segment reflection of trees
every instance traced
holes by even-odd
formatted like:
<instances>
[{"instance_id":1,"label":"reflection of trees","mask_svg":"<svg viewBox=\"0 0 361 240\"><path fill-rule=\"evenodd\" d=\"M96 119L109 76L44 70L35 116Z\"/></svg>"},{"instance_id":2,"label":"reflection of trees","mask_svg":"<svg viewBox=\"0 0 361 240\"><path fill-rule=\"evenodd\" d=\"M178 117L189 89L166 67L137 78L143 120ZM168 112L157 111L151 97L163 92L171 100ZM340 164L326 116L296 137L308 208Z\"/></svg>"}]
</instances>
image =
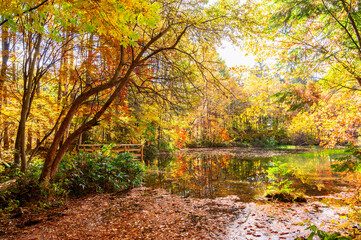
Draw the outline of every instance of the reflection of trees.
<instances>
[{"instance_id":1,"label":"reflection of trees","mask_svg":"<svg viewBox=\"0 0 361 240\"><path fill-rule=\"evenodd\" d=\"M226 169L229 162L230 156L207 156L177 155L175 159L162 169L164 171L159 171L157 180L151 179L152 181L151 185L155 185L165 187L173 192L180 193L187 195L191 194L192 196L201 197L210 197L214 196L214 191L220 187L218 182L223 182L226 178L227 173ZM169 177L174 181L168 182ZM159 163L156 160L155 163Z\"/></svg>"},{"instance_id":2,"label":"reflection of trees","mask_svg":"<svg viewBox=\"0 0 361 240\"><path fill-rule=\"evenodd\" d=\"M332 158L329 154L325 153L313 153L311 154L304 154L293 156L293 161L290 161L289 164L293 171L293 175L292 180L296 188L301 189L307 194L315 195L319 195L328 194L338 190L336 189L342 185L340 174L333 172L330 166L332 162Z\"/></svg>"},{"instance_id":3,"label":"reflection of trees","mask_svg":"<svg viewBox=\"0 0 361 240\"><path fill-rule=\"evenodd\" d=\"M153 166L157 166L157 174L151 178L149 176L147 180L153 186L165 188L173 193L180 194L184 196L203 197L211 197L233 195L238 195L244 200L250 199L264 189L267 183L266 170L274 159L270 158L256 158L242 159L229 155L177 155L172 158L156 159ZM298 189L305 188L306 193L318 194L317 186L321 187L326 186L328 190L332 190L332 186L337 186L341 183L335 178L336 174L331 171L330 164L331 159L328 154L305 154L303 155L291 155L274 158L288 164L295 174L289 178L295 182Z\"/></svg>"},{"instance_id":4,"label":"reflection of trees","mask_svg":"<svg viewBox=\"0 0 361 240\"><path fill-rule=\"evenodd\" d=\"M253 158L245 159L233 158L231 164L231 168L230 166L229 171L230 177L231 175L233 179L239 179L243 181L247 181L251 183L258 182L265 182L266 180L266 170L269 165L270 160L265 158Z\"/></svg>"},{"instance_id":5,"label":"reflection of trees","mask_svg":"<svg viewBox=\"0 0 361 240\"><path fill-rule=\"evenodd\" d=\"M206 197L225 196L237 192L249 194L255 193L254 187L256 182L263 181L265 177L265 168L267 162L259 160L248 160L238 159L229 155L181 155L177 156L174 162L170 163L171 169L168 175L170 175L173 180L172 182L166 182L167 177L158 180L163 181L162 186L176 193L180 193L185 196L190 195L197 197Z\"/></svg>"}]
</instances>

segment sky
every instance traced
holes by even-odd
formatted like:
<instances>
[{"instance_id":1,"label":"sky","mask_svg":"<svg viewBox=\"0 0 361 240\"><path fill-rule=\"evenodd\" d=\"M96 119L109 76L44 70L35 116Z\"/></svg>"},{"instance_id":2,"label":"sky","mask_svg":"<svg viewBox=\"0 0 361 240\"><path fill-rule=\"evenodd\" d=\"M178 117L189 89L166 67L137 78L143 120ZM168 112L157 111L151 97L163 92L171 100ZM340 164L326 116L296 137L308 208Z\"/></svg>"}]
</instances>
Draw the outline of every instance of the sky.
<instances>
[{"instance_id":1,"label":"sky","mask_svg":"<svg viewBox=\"0 0 361 240\"><path fill-rule=\"evenodd\" d=\"M233 45L231 42L224 40L222 46L217 49L217 51L222 59L225 60L226 66L231 67L242 65L250 67L254 66L255 62L255 57L251 55L247 55L247 53L243 51L238 47ZM207 4L213 4L219 0L209 0ZM246 2L246 0L239 0L240 4Z\"/></svg>"},{"instance_id":2,"label":"sky","mask_svg":"<svg viewBox=\"0 0 361 240\"><path fill-rule=\"evenodd\" d=\"M242 65L248 66L251 67L256 63L255 58L255 57L251 55L247 55L247 53L241 50L239 47L235 46L230 42L224 41L221 47L218 48L217 51L222 59L225 60L226 66L231 67Z\"/></svg>"}]
</instances>

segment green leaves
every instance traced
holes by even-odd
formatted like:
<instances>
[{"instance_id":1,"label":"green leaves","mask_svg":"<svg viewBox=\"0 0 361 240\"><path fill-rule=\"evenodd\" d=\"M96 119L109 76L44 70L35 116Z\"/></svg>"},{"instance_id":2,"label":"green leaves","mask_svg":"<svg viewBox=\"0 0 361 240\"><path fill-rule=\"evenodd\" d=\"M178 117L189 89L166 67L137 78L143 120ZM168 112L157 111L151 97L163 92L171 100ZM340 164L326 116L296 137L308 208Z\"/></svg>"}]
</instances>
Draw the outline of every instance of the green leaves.
<instances>
[{"instance_id":1,"label":"green leaves","mask_svg":"<svg viewBox=\"0 0 361 240\"><path fill-rule=\"evenodd\" d=\"M44 33L49 32L49 37L57 41L61 41L60 35L54 29L62 28L67 29L72 25L72 29L82 33L92 33L96 32L101 35L112 36L121 41L128 46L131 42L139 40L139 36L134 28L134 24L144 27L149 26L154 27L159 20L159 3L150 3L144 0L136 0L120 1L108 0L97 3L93 1L73 1L71 2L56 0L49 4L46 1L37 8L33 7L39 5L38 1L31 0L21 1L13 1L9 4L0 3L0 21L5 20L8 27L16 32L20 21L29 31ZM45 22L50 23L45 28Z\"/></svg>"},{"instance_id":2,"label":"green leaves","mask_svg":"<svg viewBox=\"0 0 361 240\"><path fill-rule=\"evenodd\" d=\"M307 238L307 240L313 240L313 237L317 235L321 240L351 240L352 238L348 236L341 236L341 234L339 233L328 233L318 229L315 225L312 225L305 229L307 230L311 230L312 232Z\"/></svg>"},{"instance_id":3,"label":"green leaves","mask_svg":"<svg viewBox=\"0 0 361 240\"><path fill-rule=\"evenodd\" d=\"M292 171L288 168L287 163L282 163L279 161L274 161L273 163L273 167L271 167L266 170L268 174L267 173L267 178L271 181L271 185L267 187L268 189L267 194L280 193L284 193L289 194L289 193L294 191L295 189L289 187L292 185L292 181L288 180L285 176L291 172Z\"/></svg>"},{"instance_id":4,"label":"green leaves","mask_svg":"<svg viewBox=\"0 0 361 240\"><path fill-rule=\"evenodd\" d=\"M121 191L141 184L144 171L142 164L136 161L134 161L131 155L127 153L118 155L110 154L111 145L104 145L101 153L93 154L81 154L67 160L63 161L60 167L59 180L66 179L67 181L66 187L74 194L81 194L93 192L116 191Z\"/></svg>"},{"instance_id":5,"label":"green leaves","mask_svg":"<svg viewBox=\"0 0 361 240\"><path fill-rule=\"evenodd\" d=\"M356 171L360 172L361 170L361 166L360 162L361 158L361 152L359 148L352 144L348 144L347 146L347 150L345 151L348 155L347 156L335 158L337 162L332 164L331 165L332 170L336 172L356 172Z\"/></svg>"}]
</instances>

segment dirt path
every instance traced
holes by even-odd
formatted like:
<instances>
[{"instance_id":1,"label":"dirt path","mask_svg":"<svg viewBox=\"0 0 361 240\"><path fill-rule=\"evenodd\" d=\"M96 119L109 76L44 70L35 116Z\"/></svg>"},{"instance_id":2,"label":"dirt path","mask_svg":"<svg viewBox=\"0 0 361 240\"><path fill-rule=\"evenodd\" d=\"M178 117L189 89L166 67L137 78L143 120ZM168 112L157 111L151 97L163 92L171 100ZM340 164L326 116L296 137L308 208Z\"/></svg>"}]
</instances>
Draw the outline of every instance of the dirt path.
<instances>
[{"instance_id":1,"label":"dirt path","mask_svg":"<svg viewBox=\"0 0 361 240\"><path fill-rule=\"evenodd\" d=\"M1 232L0 239L16 240L43 239L143 239L253 239L293 239L298 236L305 236L309 233L299 224L308 220L319 226L323 223L322 229L327 230L332 228L331 219L340 220L338 215L342 213L342 209L331 208L317 201L312 200L305 204L295 203L290 204L278 203L267 203L260 204L239 202L237 197L231 196L225 198L209 199L203 199L183 198L170 194L164 190L153 189L142 187L134 189L124 196L107 194L89 196L85 198L69 200L63 207L35 216L23 216L23 221L12 220L9 226L17 225L17 227L4 228Z\"/></svg>"}]
</instances>

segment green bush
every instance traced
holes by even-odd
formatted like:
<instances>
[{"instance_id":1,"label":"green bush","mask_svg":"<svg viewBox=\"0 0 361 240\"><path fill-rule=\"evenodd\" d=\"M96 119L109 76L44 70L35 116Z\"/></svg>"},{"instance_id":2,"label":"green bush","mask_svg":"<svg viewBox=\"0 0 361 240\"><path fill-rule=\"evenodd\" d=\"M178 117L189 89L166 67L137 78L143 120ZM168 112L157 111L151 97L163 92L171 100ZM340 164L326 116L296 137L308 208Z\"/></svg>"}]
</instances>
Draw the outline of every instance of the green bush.
<instances>
[{"instance_id":1,"label":"green bush","mask_svg":"<svg viewBox=\"0 0 361 240\"><path fill-rule=\"evenodd\" d=\"M141 184L144 173L144 167L140 162L134 161L132 156L128 153L116 155L103 153L91 154L85 154L83 153L70 158L64 159L59 167L59 173L56 181L62 183L72 194L79 195L95 192L101 193L102 192L119 192Z\"/></svg>"},{"instance_id":2,"label":"green bush","mask_svg":"<svg viewBox=\"0 0 361 240\"><path fill-rule=\"evenodd\" d=\"M291 186L294 183L286 177L291 174L291 170L288 167L286 163L282 163L279 161L274 161L272 166L267 169L267 177L270 182L270 186L267 186L266 197L274 200L278 200L284 202L307 202L306 198L299 194L296 194L294 188L291 188Z\"/></svg>"},{"instance_id":3,"label":"green bush","mask_svg":"<svg viewBox=\"0 0 361 240\"><path fill-rule=\"evenodd\" d=\"M277 146L278 143L275 136L267 136L263 138L262 137L260 144L261 146L266 147L272 147Z\"/></svg>"},{"instance_id":4,"label":"green bush","mask_svg":"<svg viewBox=\"0 0 361 240\"><path fill-rule=\"evenodd\" d=\"M10 179L14 180L10 186L4 190L0 191L0 217L4 217L16 215L20 213L22 207L29 207L33 209L40 209L51 206L62 204L69 193L75 195L83 195L95 192L119 192L141 184L144 173L144 166L139 162L133 160L132 156L128 153L117 155L110 154L109 147L104 147L101 153L93 154L80 154L72 157L66 156L60 164L57 175L55 179L48 188L44 188L39 184L42 162L38 160L31 163L27 172L23 174L17 167L12 167L6 170L6 177L2 177L1 180L6 181Z\"/></svg>"},{"instance_id":5,"label":"green bush","mask_svg":"<svg viewBox=\"0 0 361 240\"><path fill-rule=\"evenodd\" d=\"M307 240L313 240L314 235L315 236L317 236L322 240L351 240L352 238L348 236L341 236L341 234L339 233L331 233L325 232L321 230L320 230L314 225L310 226L305 230L311 230L312 232L307 238Z\"/></svg>"},{"instance_id":6,"label":"green bush","mask_svg":"<svg viewBox=\"0 0 361 240\"><path fill-rule=\"evenodd\" d=\"M58 205L67 197L67 191L57 183L53 183L46 189L41 187L38 180L41 172L42 162L37 159L29 165L28 171L24 173L14 166L11 166L6 173L6 177L10 180L11 179L12 183L0 192L0 216L3 217L15 215L19 214L21 212L21 208L28 207L35 209L43 208L52 205Z\"/></svg>"},{"instance_id":7,"label":"green bush","mask_svg":"<svg viewBox=\"0 0 361 240\"><path fill-rule=\"evenodd\" d=\"M359 148L352 144L348 144L347 143L345 152L346 156L335 158L336 162L331 165L332 170L335 172L361 172L361 151Z\"/></svg>"}]
</instances>

